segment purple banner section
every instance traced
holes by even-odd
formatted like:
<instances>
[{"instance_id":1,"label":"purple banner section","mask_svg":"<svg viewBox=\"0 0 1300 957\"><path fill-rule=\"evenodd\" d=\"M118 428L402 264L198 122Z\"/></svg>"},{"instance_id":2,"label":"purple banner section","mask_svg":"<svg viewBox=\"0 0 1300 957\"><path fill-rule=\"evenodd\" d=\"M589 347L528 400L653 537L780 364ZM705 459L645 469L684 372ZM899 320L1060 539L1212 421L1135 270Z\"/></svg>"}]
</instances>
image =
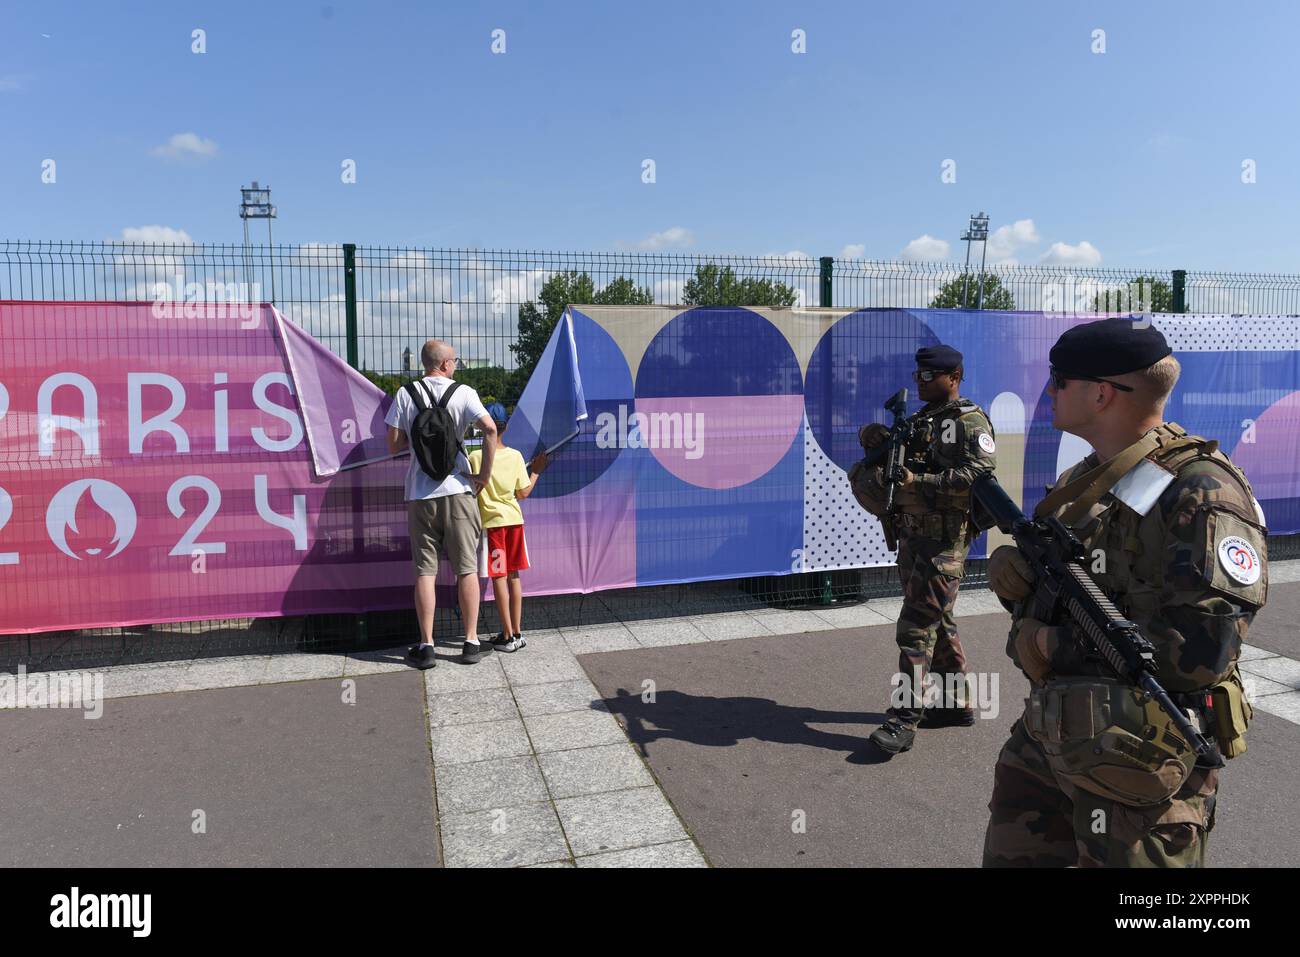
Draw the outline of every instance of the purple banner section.
<instances>
[{"instance_id":1,"label":"purple banner section","mask_svg":"<svg viewBox=\"0 0 1300 957\"><path fill-rule=\"evenodd\" d=\"M155 303L1 303L0 314L0 633L14 633L182 620L359 611L407 606L413 581L402 489L406 460L390 460L374 425L385 396L266 306L187 305L183 316L169 315ZM312 428L315 444L309 451L304 421ZM339 471L369 459L368 468Z\"/></svg>"}]
</instances>

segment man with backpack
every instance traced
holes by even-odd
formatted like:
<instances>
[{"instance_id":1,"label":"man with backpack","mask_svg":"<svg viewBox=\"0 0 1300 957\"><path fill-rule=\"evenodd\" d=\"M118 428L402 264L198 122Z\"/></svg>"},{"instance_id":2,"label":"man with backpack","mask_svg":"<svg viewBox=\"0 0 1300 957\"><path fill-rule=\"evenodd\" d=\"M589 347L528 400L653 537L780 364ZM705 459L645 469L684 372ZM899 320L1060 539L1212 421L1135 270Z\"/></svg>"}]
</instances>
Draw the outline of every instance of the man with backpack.
<instances>
[{"instance_id":1,"label":"man with backpack","mask_svg":"<svg viewBox=\"0 0 1300 957\"><path fill-rule=\"evenodd\" d=\"M482 527L476 495L490 479L497 442L497 428L474 389L452 380L457 361L454 348L436 338L425 343L420 354L426 377L410 383L398 391L386 417L389 451L395 454L409 448L412 453L405 484L412 557L416 572L415 603L422 641L407 651L414 664L422 670L436 666L432 633L436 600L435 585L439 549L445 552L456 576L461 617L467 633L460 661L474 665L493 648L476 637L479 607L478 553ZM480 472L472 472L461 442L469 425L477 425L484 434Z\"/></svg>"}]
</instances>

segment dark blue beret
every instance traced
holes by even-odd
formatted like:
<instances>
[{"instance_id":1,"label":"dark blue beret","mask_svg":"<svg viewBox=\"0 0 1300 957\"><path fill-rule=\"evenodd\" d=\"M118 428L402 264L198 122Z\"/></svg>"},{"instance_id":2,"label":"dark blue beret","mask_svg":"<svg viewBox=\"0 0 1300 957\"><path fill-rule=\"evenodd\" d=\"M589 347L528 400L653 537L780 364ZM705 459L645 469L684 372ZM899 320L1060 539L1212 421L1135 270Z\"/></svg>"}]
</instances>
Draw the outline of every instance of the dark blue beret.
<instances>
[{"instance_id":1,"label":"dark blue beret","mask_svg":"<svg viewBox=\"0 0 1300 957\"><path fill-rule=\"evenodd\" d=\"M1049 354L1050 364L1061 372L1098 377L1114 376L1147 368L1170 354L1172 350L1163 335L1154 325L1130 318L1115 317L1077 325L1061 335Z\"/></svg>"},{"instance_id":2,"label":"dark blue beret","mask_svg":"<svg viewBox=\"0 0 1300 957\"><path fill-rule=\"evenodd\" d=\"M955 370L962 365L963 358L962 353L947 345L939 344L932 346L922 347L915 352L916 363L918 368L944 372Z\"/></svg>"}]
</instances>

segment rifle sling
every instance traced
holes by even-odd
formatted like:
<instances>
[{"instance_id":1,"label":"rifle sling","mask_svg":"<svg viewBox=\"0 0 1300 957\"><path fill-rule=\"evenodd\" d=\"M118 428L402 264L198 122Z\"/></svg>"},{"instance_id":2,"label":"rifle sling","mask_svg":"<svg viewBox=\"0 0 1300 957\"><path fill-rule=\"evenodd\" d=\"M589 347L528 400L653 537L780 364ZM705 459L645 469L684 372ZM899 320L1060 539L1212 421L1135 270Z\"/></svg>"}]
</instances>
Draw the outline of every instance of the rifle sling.
<instances>
[{"instance_id":1,"label":"rifle sling","mask_svg":"<svg viewBox=\"0 0 1300 957\"><path fill-rule=\"evenodd\" d=\"M1157 431L1153 430L1106 462L1102 463L1067 483L1054 489L1035 507L1034 516L1040 518L1053 513L1065 503L1070 502L1070 506L1060 517L1065 526L1070 527L1090 510L1092 506L1141 460L1161 445L1161 437Z\"/></svg>"}]
</instances>

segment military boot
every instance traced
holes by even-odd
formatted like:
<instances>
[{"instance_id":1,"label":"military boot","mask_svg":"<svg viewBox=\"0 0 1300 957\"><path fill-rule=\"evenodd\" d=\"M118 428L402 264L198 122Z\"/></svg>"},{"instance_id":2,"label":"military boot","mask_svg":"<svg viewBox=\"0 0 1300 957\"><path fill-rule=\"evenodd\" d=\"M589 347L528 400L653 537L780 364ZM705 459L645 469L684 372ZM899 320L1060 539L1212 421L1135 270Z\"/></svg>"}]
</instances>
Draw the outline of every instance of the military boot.
<instances>
[{"instance_id":1,"label":"military boot","mask_svg":"<svg viewBox=\"0 0 1300 957\"><path fill-rule=\"evenodd\" d=\"M883 751L891 755L911 750L915 737L915 730L894 717L889 717L881 727L871 734L869 740Z\"/></svg>"}]
</instances>

